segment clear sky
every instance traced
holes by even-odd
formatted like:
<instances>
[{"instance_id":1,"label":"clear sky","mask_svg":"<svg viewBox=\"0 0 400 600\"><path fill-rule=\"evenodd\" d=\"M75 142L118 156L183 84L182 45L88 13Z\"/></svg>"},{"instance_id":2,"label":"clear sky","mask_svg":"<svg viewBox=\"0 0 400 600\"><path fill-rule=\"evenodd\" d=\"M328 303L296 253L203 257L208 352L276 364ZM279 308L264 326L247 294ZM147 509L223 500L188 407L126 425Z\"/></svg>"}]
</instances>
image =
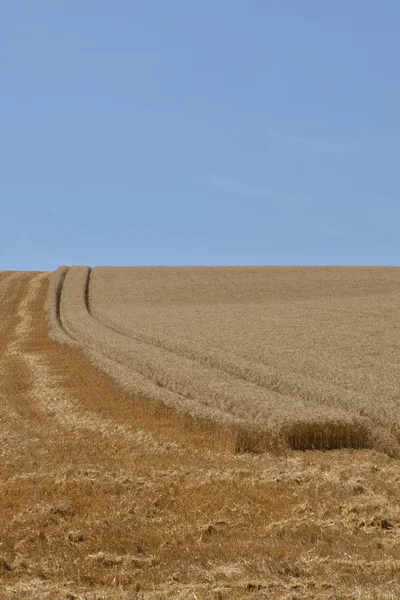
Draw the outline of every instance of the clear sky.
<instances>
[{"instance_id":1,"label":"clear sky","mask_svg":"<svg viewBox=\"0 0 400 600\"><path fill-rule=\"evenodd\" d=\"M0 3L0 269L49 270L63 264L116 265L398 265L400 252L400 71L399 0L87 0L5 0Z\"/></svg>"}]
</instances>

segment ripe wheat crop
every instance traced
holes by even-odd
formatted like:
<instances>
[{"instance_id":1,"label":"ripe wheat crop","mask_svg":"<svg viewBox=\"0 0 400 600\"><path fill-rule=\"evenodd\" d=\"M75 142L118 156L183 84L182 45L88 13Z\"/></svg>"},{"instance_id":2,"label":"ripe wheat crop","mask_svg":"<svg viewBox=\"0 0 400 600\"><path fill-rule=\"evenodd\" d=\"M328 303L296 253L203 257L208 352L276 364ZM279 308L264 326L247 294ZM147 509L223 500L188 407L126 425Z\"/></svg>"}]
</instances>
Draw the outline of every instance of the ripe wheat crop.
<instances>
[{"instance_id":1,"label":"ripe wheat crop","mask_svg":"<svg viewBox=\"0 0 400 600\"><path fill-rule=\"evenodd\" d=\"M391 453L398 453L400 417L400 366L397 359L399 346L398 306L400 293L400 270L395 268L207 267L108 268L64 267L53 273L48 302L48 313L52 331L56 339L80 345L89 360L115 378L122 387L197 418L207 419L238 427L241 432L246 432L248 449L263 444L268 447L283 443L295 449L355 447L375 447Z\"/></svg>"},{"instance_id":2,"label":"ripe wheat crop","mask_svg":"<svg viewBox=\"0 0 400 600\"><path fill-rule=\"evenodd\" d=\"M398 454L398 269L211 268L167 268L97 269L61 267L56 273L0 272L0 600L44 598L103 598L128 599L191 598L242 600L267 594L270 598L369 598L389 600L400 597L398 536L400 528L399 458L387 454ZM296 452L290 449L345 447L335 452ZM275 450L255 456L243 450Z\"/></svg>"}]
</instances>

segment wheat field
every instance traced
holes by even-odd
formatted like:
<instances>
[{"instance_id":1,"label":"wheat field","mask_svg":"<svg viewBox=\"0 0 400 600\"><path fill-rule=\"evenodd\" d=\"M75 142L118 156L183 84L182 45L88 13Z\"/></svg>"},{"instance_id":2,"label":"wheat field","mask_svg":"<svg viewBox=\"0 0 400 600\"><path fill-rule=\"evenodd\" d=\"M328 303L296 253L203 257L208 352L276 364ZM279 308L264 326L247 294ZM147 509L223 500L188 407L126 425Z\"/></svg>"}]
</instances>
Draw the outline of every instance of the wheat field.
<instances>
[{"instance_id":1,"label":"wheat field","mask_svg":"<svg viewBox=\"0 0 400 600\"><path fill-rule=\"evenodd\" d=\"M400 296L399 268L286 267L112 268L62 267L53 273L0 272L0 600L82 599L152 600L166 598L220 600L249 598L320 599L394 599L400 597L399 342L397 313Z\"/></svg>"},{"instance_id":2,"label":"wheat field","mask_svg":"<svg viewBox=\"0 0 400 600\"><path fill-rule=\"evenodd\" d=\"M55 337L66 334L82 348L89 360L106 371L128 391L145 395L193 417L216 421L238 428L247 449L271 449L282 444L295 449L372 448L398 454L400 435L400 364L395 360L400 338L397 319L400 284L400 269L302 268L100 268L74 267L56 272L54 287L58 287L60 319L53 328Z\"/></svg>"}]
</instances>

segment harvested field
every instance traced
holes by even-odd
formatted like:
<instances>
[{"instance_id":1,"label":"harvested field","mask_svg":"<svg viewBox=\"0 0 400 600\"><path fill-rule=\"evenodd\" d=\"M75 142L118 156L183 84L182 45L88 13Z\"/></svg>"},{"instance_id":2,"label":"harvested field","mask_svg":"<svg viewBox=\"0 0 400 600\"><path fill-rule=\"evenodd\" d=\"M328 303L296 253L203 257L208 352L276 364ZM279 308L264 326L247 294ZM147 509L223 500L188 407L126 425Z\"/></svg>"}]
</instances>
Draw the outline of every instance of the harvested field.
<instances>
[{"instance_id":1,"label":"harvested field","mask_svg":"<svg viewBox=\"0 0 400 600\"><path fill-rule=\"evenodd\" d=\"M397 313L399 281L396 269L149 269L64 268L54 273L0 273L0 599L160 600L164 598L222 600L252 598L337 600L400 598L400 475L398 453L398 336ZM321 414L333 429L340 423L335 435L311 430ZM375 448L298 451L311 443L318 447L371 445ZM257 391L258 409L251 406L252 391ZM321 393L318 415L309 414L318 403L318 389ZM243 395L229 395L237 383ZM353 439L348 431L352 421L357 428ZM285 428L285 418L290 420L292 439ZM272 409L270 422L263 401ZM257 448L273 452L253 453Z\"/></svg>"},{"instance_id":2,"label":"harvested field","mask_svg":"<svg viewBox=\"0 0 400 600\"><path fill-rule=\"evenodd\" d=\"M110 374L127 391L146 396L193 417L215 421L237 429L238 444L249 450L275 449L283 445L294 449L373 448L395 454L399 452L400 430L400 363L398 357L400 327L397 316L400 293L400 268L279 268L275 267L223 268L101 268L72 267L53 275L57 298L48 309L60 316L53 329L55 337L67 336L81 346L89 360ZM60 308L53 308L58 299Z\"/></svg>"}]
</instances>

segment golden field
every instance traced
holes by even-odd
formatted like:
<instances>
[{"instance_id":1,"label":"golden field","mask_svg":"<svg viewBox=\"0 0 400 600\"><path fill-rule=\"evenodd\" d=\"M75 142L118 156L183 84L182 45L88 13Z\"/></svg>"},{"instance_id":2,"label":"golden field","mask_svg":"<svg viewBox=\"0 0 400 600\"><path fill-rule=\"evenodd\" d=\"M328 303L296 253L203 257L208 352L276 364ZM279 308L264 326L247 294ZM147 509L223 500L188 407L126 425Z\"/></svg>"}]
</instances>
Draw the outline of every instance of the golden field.
<instances>
[{"instance_id":1,"label":"golden field","mask_svg":"<svg viewBox=\"0 0 400 600\"><path fill-rule=\"evenodd\" d=\"M100 268L72 267L55 273L53 284L58 296L60 318L52 328L55 338L66 334L82 347L89 360L109 373L127 391L144 395L186 414L239 428L247 450L272 449L282 445L295 449L374 448L398 454L400 435L400 363L397 359L400 340L400 325L397 318L400 283L400 269L298 268L255 267L239 268Z\"/></svg>"},{"instance_id":2,"label":"golden field","mask_svg":"<svg viewBox=\"0 0 400 600\"><path fill-rule=\"evenodd\" d=\"M399 460L400 386L398 305L400 298L400 270L396 268L286 267L108 268L64 267L53 273L0 272L0 599L200 598L389 599L400 598L400 479Z\"/></svg>"}]
</instances>

